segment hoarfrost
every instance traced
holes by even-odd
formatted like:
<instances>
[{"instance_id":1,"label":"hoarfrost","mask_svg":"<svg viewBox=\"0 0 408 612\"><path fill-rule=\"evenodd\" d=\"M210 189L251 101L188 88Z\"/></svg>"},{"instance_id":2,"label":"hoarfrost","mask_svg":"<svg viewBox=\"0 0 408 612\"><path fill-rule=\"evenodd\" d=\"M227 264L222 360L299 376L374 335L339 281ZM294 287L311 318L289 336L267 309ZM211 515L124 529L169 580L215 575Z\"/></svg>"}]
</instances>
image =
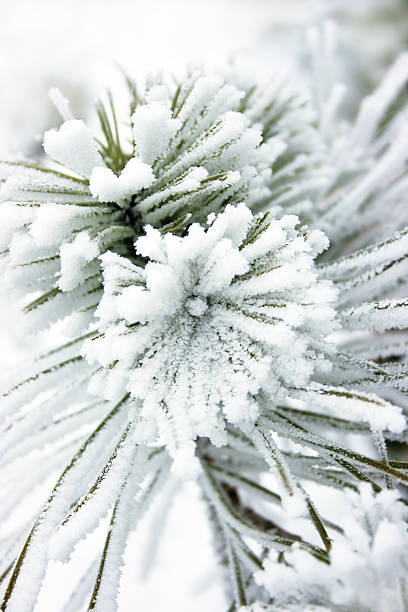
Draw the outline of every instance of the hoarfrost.
<instances>
[{"instance_id":1,"label":"hoarfrost","mask_svg":"<svg viewBox=\"0 0 408 612\"><path fill-rule=\"evenodd\" d=\"M237 425L252 424L258 415L256 395L262 391L275 402L281 397L286 386L306 384L313 372L319 370L319 361L324 361L325 337L334 327L334 311L331 306L337 294L327 281L319 281L314 271L313 260L326 241L316 241L316 234L298 233L294 216L281 219L254 217L248 208L242 205L235 208L230 206L212 221L207 230L197 224L191 225L185 238L146 227L146 236L138 239L135 246L138 254L149 258L145 268L139 268L110 253L101 256L104 273L105 292L97 311L103 335L86 343L84 353L90 362L98 362L105 368L91 382L90 390L114 399L126 387L133 396L143 402L141 419L150 421L160 441L168 446L176 460L175 466L188 466L195 449L191 442L196 436L207 436L217 445L225 443L224 420ZM273 234L271 227L279 237L279 241L264 241L263 234ZM309 344L305 337L306 332L314 340ZM292 315L291 307L295 307L297 316ZM318 291L322 286L324 299Z\"/></svg>"}]
</instances>

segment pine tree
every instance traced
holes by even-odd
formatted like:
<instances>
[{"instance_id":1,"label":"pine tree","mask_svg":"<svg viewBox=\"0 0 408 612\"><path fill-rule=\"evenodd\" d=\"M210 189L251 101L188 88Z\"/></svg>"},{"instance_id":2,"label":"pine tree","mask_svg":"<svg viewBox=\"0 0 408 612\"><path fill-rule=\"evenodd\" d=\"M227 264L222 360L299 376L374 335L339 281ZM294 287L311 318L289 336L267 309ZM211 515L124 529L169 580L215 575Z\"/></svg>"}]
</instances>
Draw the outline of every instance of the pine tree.
<instances>
[{"instance_id":1,"label":"pine tree","mask_svg":"<svg viewBox=\"0 0 408 612\"><path fill-rule=\"evenodd\" d=\"M24 612L34 608L49 558L67 560L76 544L108 514L110 521L92 590L83 594L90 610L115 610L126 542L168 478L196 479L202 491L223 563L229 570L230 611L296 609L301 605L330 605L332 609L385 610L396 584L395 609L406 609L406 501L397 485L408 481L408 464L388 458L388 440L406 441L408 233L406 200L408 55L402 55L372 94L362 101L354 123L341 116L340 89L335 85L324 102L277 75L267 87L242 90L221 76L193 70L179 84L164 76L151 78L141 90L128 78L128 116L119 116L113 94L95 107L101 129L95 136L82 120L72 118L65 98L53 92L65 123L44 135L45 162L2 161L2 247L6 280L21 300L29 329L50 328L64 318L67 341L3 376L1 463L5 497L0 513L2 519L52 468L62 473L41 510L28 509L25 528L2 542L0 578L4 593L1 610ZM351 507L350 516L335 520L319 510L319 491L333 490ZM351 433L375 442L376 453L357 452L346 436ZM358 575L368 591L383 581L382 597L362 598ZM43 459L29 470L32 450L43 451ZM295 521L301 533L288 529L286 518ZM85 604L75 596L66 610ZM351 575L346 560L351 559L359 574Z\"/></svg>"}]
</instances>

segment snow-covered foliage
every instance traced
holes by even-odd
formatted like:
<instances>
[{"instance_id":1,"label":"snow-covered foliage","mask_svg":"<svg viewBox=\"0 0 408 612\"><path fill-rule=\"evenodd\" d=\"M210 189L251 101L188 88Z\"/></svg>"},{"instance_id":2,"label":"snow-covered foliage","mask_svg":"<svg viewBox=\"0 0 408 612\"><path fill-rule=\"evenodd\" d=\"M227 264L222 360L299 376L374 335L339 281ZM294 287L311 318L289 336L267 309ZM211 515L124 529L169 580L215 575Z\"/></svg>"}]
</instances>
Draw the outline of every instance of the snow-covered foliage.
<instances>
[{"instance_id":1,"label":"snow-covered foliage","mask_svg":"<svg viewBox=\"0 0 408 612\"><path fill-rule=\"evenodd\" d=\"M407 506L398 500L398 492L384 490L375 495L368 483L361 483L359 493L348 491L344 507L343 532L334 540L330 555L330 564L323 564L311 558L295 544L290 552L285 556L285 563L277 563L277 555L270 552L263 564L264 569L256 574L256 578L269 592L274 600L274 609L297 609L306 604L325 605L330 611L347 609L359 612L371 612L403 611L406 607L406 577L408 566Z\"/></svg>"},{"instance_id":2,"label":"snow-covered foliage","mask_svg":"<svg viewBox=\"0 0 408 612\"><path fill-rule=\"evenodd\" d=\"M252 89L247 93L225 82L222 77L195 71L180 84L166 83L161 76L148 82L142 95L129 83L129 118L117 118L111 95L108 99L110 111L100 103L97 109L102 132L97 139L82 120L70 118L59 129L45 132L44 148L50 160L63 165L42 167L35 163L9 161L1 164L3 210L8 210L1 228L0 245L8 257L8 273L10 285L25 293L24 311L30 313L33 326L47 325L74 312L73 329L87 328L101 296L101 280L98 256L109 250L133 258L132 242L141 234L145 222L160 228L189 214L191 221L204 222L208 214L221 211L227 205L243 201L256 212L272 204L283 206L296 202L296 208L311 204L305 200L318 189L325 177L317 173L322 156L310 106L303 95L276 78L265 92ZM52 97L67 119L67 106L62 95ZM300 177L294 186L290 180L295 172Z\"/></svg>"},{"instance_id":3,"label":"snow-covered foliage","mask_svg":"<svg viewBox=\"0 0 408 612\"><path fill-rule=\"evenodd\" d=\"M94 578L93 590L80 589L66 609L77 610L88 598L90 610L115 610L128 536L172 474L197 480L209 509L221 562L229 569L232 610L292 609L300 600L310 610L329 605L351 610L362 603L357 583L384 585L373 604L380 606L405 565L405 512L396 485L408 482L408 463L387 457L388 439L407 440L407 335L408 210L405 202L408 62L404 54L362 105L353 124L342 118L337 86L326 102L294 91L278 76L267 87L242 90L215 75L194 72L178 85L162 76L148 82L142 94L129 80L130 110L127 122L120 117L110 95L109 108L97 106L102 131L96 138L81 120L70 118L64 98L53 95L66 120L58 130L45 133L44 148L54 163L4 162L1 235L8 281L30 300L24 307L34 329L69 317L71 340L3 375L2 386L0 457L4 495L1 519L52 471L60 476L42 509L29 509L24 526L1 541L0 582L4 587L3 611L28 612L34 608L49 559L68 560L77 544L107 516L110 522L105 542L85 583ZM350 491L342 517L320 508L319 492L329 488ZM355 450L355 437L365 438L365 451ZM389 564L389 542L398 562ZM28 469L36 452L43 460ZM408 603L401 584L401 602Z\"/></svg>"},{"instance_id":4,"label":"snow-covered foliage","mask_svg":"<svg viewBox=\"0 0 408 612\"><path fill-rule=\"evenodd\" d=\"M91 382L90 391L107 399L119 398L125 389L141 403L138 440L144 442L160 440L175 457L175 470L191 474L198 461L194 456L194 440L199 436L209 438L217 447L226 444L225 421L240 427L252 427L259 415L257 397L261 394L274 403L282 401L291 387L306 386L312 374L320 369L326 370L326 336L333 330L335 291L330 282L318 280L313 260L329 243L320 231L296 230L297 216L284 216L277 221L268 213L254 218L248 208L242 205L236 208L228 205L225 212L211 218L208 230L197 224L192 224L184 238L146 226L146 235L136 240L136 252L148 261L144 269L113 253L102 255L105 291L97 311L99 336L86 342L84 350L87 360L102 365Z\"/></svg>"},{"instance_id":5,"label":"snow-covered foliage","mask_svg":"<svg viewBox=\"0 0 408 612\"><path fill-rule=\"evenodd\" d=\"M407 210L405 197L407 182L406 172L407 156L406 143L408 136L407 118L403 109L407 106L408 51L400 56L389 70L376 90L362 101L353 125L343 122L339 114L346 89L338 83L329 88L326 96L320 107L320 130L327 145L333 171L328 188L322 192L320 201L313 211L313 222L327 233L335 248L345 250L344 239L351 241L353 249L370 244L387 234L405 227L407 223ZM383 220L385 199L387 203L387 215Z\"/></svg>"}]
</instances>

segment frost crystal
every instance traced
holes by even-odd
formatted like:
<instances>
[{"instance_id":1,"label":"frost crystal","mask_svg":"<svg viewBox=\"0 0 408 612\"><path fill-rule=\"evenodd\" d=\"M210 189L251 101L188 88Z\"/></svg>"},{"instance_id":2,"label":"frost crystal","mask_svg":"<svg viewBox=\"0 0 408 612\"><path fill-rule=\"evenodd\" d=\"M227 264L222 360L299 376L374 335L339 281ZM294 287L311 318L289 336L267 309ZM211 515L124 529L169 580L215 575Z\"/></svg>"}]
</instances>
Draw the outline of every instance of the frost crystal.
<instances>
[{"instance_id":1,"label":"frost crystal","mask_svg":"<svg viewBox=\"0 0 408 612\"><path fill-rule=\"evenodd\" d=\"M145 235L136 242L136 252L148 260L143 270L111 252L102 256L104 275L104 294L97 310L100 337L87 341L84 354L91 363L97 361L102 367L91 382L91 391L114 400L126 390L142 403L140 419L149 423L148 432L158 430L160 443L165 444L176 458L184 457L185 469L191 469L194 460L185 453L187 446L194 452L193 440L198 436L207 437L216 445L226 444L224 421L248 428L258 417L257 397L261 395L274 403L283 399L291 387L307 386L312 374L326 365L324 359L328 346L324 338L333 330L335 291L329 282L318 280L313 259L329 245L322 232L295 228L299 221L294 215L275 219L270 214L254 217L248 208L242 205L237 208L229 207L215 218L207 230L197 224L191 225L185 237L164 234L148 225ZM182 473L183 467L176 461L177 468Z\"/></svg>"}]
</instances>

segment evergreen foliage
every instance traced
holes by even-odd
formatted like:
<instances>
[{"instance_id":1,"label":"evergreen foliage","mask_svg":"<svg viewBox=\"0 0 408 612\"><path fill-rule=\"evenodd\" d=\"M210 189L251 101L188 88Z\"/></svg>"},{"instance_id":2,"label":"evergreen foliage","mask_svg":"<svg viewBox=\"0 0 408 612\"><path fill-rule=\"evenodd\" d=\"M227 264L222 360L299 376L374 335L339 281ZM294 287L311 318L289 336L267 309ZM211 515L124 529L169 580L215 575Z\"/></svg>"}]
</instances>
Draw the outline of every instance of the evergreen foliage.
<instances>
[{"instance_id":1,"label":"evergreen foliage","mask_svg":"<svg viewBox=\"0 0 408 612\"><path fill-rule=\"evenodd\" d=\"M1 542L0 581L3 591L2 611L29 612L35 605L49 559L67 560L78 542L108 514L110 523L102 551L95 551L94 585L75 594L65 609L115 610L127 539L169 477L198 480L229 576L230 610L298 610L300 605L330 606L334 610L386 610L394 589L393 610L404 610L408 605L404 572L407 566L405 501L399 485L408 483L408 464L388 458L387 440L407 440L408 339L407 334L408 209L406 202L408 55L401 55L374 93L363 100L353 124L342 117L338 86L323 104L277 75L267 87L242 90L220 76L194 71L178 84L164 76L149 80L142 91L128 80L128 117L119 116L113 95L96 107L101 129L95 136L83 121L68 116L67 103L53 92L66 121L44 136L45 162L2 161L1 243L6 279L21 301L31 331L65 320L67 342L2 375L0 458L4 498L0 511L2 520L53 469L61 473L40 512L28 507L26 526ZM351 512L340 520L321 511L314 491L336 490ZM366 454L356 450L348 434L355 434L375 444ZM364 598L358 589L381 589L381 597ZM34 450L43 456L30 467Z\"/></svg>"}]
</instances>

